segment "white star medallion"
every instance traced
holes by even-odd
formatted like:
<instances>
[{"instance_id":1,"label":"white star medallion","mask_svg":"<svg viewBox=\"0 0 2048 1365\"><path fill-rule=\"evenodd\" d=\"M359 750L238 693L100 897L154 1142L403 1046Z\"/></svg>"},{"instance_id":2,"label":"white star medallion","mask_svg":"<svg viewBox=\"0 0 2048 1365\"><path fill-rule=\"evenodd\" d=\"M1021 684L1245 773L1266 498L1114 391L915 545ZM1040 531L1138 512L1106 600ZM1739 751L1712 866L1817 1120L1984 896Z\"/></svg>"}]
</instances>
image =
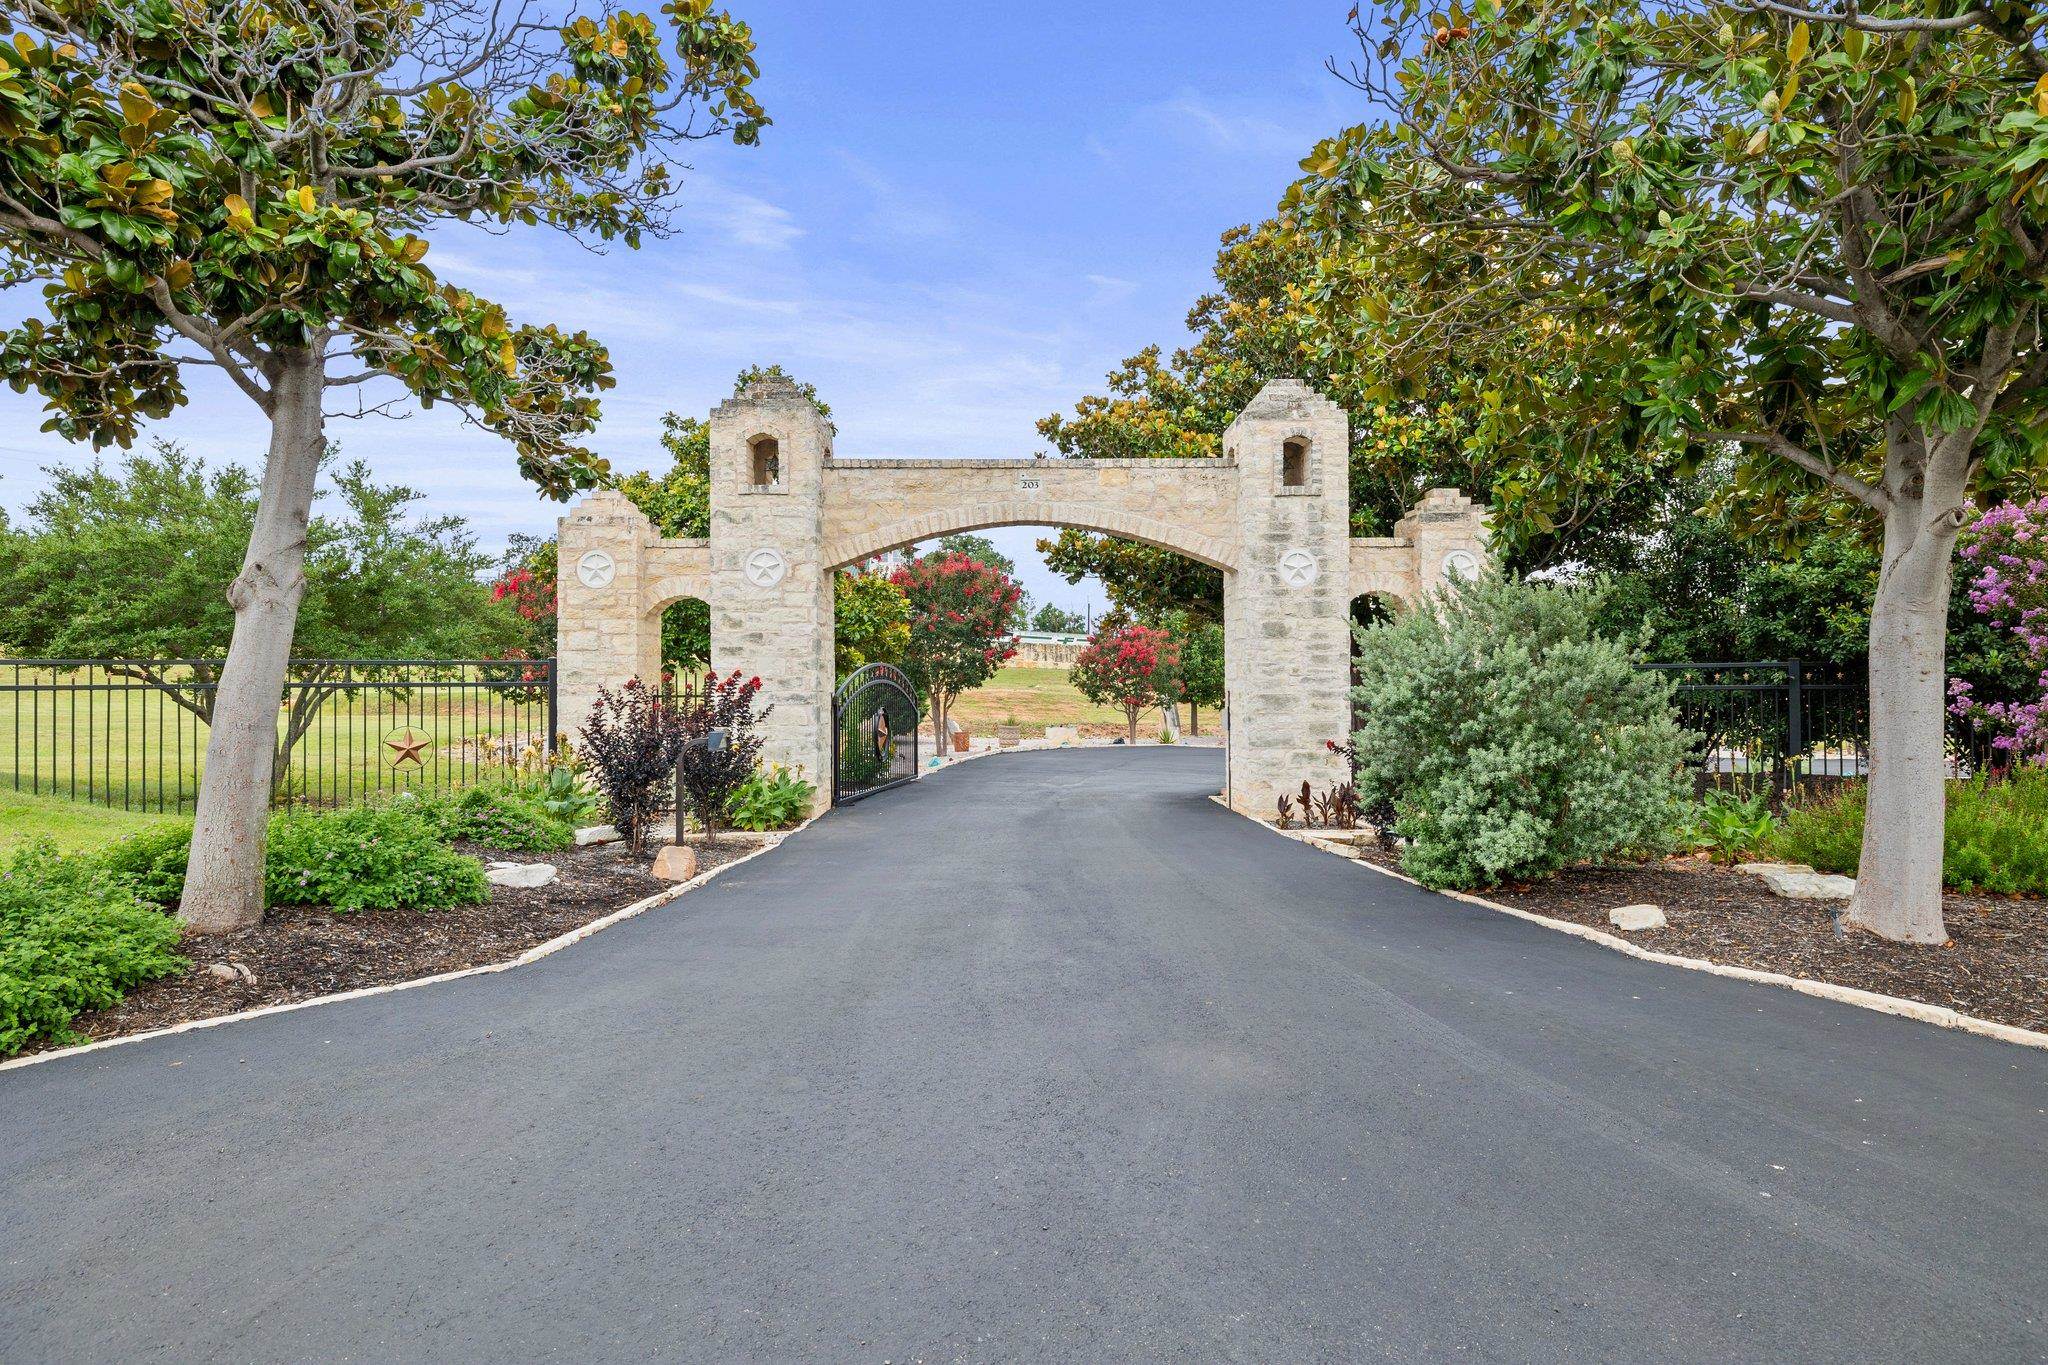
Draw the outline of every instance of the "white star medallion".
<instances>
[{"instance_id":1,"label":"white star medallion","mask_svg":"<svg viewBox=\"0 0 2048 1365\"><path fill-rule=\"evenodd\" d=\"M606 551L592 550L580 557L576 565L576 571L579 581L588 588L603 589L611 586L615 578L616 568L614 560Z\"/></svg>"},{"instance_id":2,"label":"white star medallion","mask_svg":"<svg viewBox=\"0 0 2048 1365\"><path fill-rule=\"evenodd\" d=\"M1290 549L1281 555L1278 561L1278 571L1283 584L1291 588L1307 587L1315 582L1319 575L1319 563L1314 555L1303 549Z\"/></svg>"},{"instance_id":3,"label":"white star medallion","mask_svg":"<svg viewBox=\"0 0 2048 1365\"><path fill-rule=\"evenodd\" d=\"M787 571L786 561L780 551L770 547L763 547L750 554L744 562L743 571L750 582L761 588L773 587L782 580Z\"/></svg>"},{"instance_id":4,"label":"white star medallion","mask_svg":"<svg viewBox=\"0 0 2048 1365\"><path fill-rule=\"evenodd\" d=\"M1448 552L1442 561L1441 572L1447 582L1475 580L1479 575L1480 567L1477 557L1469 552L1461 549Z\"/></svg>"}]
</instances>

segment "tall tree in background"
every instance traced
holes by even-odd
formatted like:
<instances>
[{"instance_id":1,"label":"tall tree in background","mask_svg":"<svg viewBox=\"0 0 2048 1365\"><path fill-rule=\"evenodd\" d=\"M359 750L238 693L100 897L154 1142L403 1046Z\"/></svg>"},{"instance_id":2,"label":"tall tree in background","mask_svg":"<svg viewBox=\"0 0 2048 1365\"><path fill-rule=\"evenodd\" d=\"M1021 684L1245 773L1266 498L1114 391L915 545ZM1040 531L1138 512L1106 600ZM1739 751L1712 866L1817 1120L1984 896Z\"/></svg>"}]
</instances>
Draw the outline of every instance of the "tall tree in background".
<instances>
[{"instance_id":1,"label":"tall tree in background","mask_svg":"<svg viewBox=\"0 0 2048 1365\"><path fill-rule=\"evenodd\" d=\"M587 336L510 322L500 306L435 278L421 232L440 222L535 225L630 245L664 229L677 188L669 160L691 137L754 141L766 118L748 89L756 73L749 30L704 0L669 3L670 34L646 15L565 4L547 16L477 0L261 0L243 5L3 0L15 41L0 62L0 280L43 282L46 313L0 335L7 378L46 397L53 431L98 445L132 440L139 419L163 416L185 401L186 366L220 370L269 422L269 450L245 562L229 588L236 623L216 702L180 915L200 931L225 931L259 921L274 720L304 589L305 544L329 391L388 381L424 405L445 401L514 444L522 473L553 496L596 483L604 465L576 442L598 418L594 391L611 383L606 352Z\"/></svg>"},{"instance_id":2,"label":"tall tree in background","mask_svg":"<svg viewBox=\"0 0 2048 1365\"><path fill-rule=\"evenodd\" d=\"M2048 274L2048 68L2040 6L1810 6L1785 0L1625 2L1489 0L1439 16L1403 0L1358 24L1365 57L1353 77L1390 129L1359 127L1317 148L1290 203L1347 269L1321 276L1318 304L1394 373L1416 376L1447 352L1510 385L1532 368L1522 338L1547 334L1578 359L1587 382L1558 394L1553 418L1572 409L1590 426L1633 412L1669 441L1737 454L1736 494L1758 520L1790 534L1817 515L1880 522L1883 546L1870 623L1872 758L1866 831L1851 921L1892 940L1944 940L1940 892L1944 811L1943 656L1953 548L1973 499L1990 499L2042 470Z\"/></svg>"},{"instance_id":3,"label":"tall tree in background","mask_svg":"<svg viewBox=\"0 0 2048 1365\"><path fill-rule=\"evenodd\" d=\"M1515 568L1526 570L1567 562L1587 539L1633 523L1653 499L1661 471L1656 451L1641 446L1642 423L1620 418L1593 424L1546 422L1547 403L1579 380L1567 354L1533 366L1511 386L1494 385L1482 370L1443 355L1410 381L1378 365L1373 344L1317 306L1331 276L1368 267L1345 242L1308 231L1292 199L1273 219L1225 233L1215 266L1217 289L1199 298L1186 319L1195 340L1169 356L1150 346L1109 374L1106 393L1082 398L1071 415L1051 414L1038 429L1069 458L1208 458L1222 455L1222 434L1269 379L1300 377L1346 410L1351 428L1349 479L1353 535L1385 535L1430 486L1459 486L1490 503L1496 549ZM1103 581L1113 604L1149 621L1178 610L1221 621L1222 575L1172 552L1076 530L1039 543L1049 565L1075 583L1090 574ZM1556 347L1539 328L1521 340L1532 356Z\"/></svg>"},{"instance_id":4,"label":"tall tree in background","mask_svg":"<svg viewBox=\"0 0 2048 1365\"><path fill-rule=\"evenodd\" d=\"M211 469L173 444L157 442L152 453L129 456L117 470L49 468L49 485L30 505L24 525L0 532L0 646L16 654L123 660L107 670L154 687L205 724L214 720L219 659L234 629L234 613L222 590L237 574L258 510L259 482L234 463ZM490 564L459 517L418 518L413 511L424 495L403 486L378 486L361 463L338 465L327 461L336 507L311 518L305 532L304 591L296 632L304 660L491 657L519 646L525 631L509 605L496 601L480 577ZM265 778L271 788L285 776L285 759L341 685L327 664L302 661ZM167 669L158 660L193 660L187 668Z\"/></svg>"},{"instance_id":5,"label":"tall tree in background","mask_svg":"<svg viewBox=\"0 0 2048 1365\"><path fill-rule=\"evenodd\" d=\"M1178 651L1177 691L1179 699L1189 704L1189 734L1200 734L1199 712L1201 708L1220 709L1225 698L1224 635L1222 626L1214 622L1198 620L1189 612L1178 612L1167 617L1165 625Z\"/></svg>"},{"instance_id":6,"label":"tall tree in background","mask_svg":"<svg viewBox=\"0 0 2048 1365\"><path fill-rule=\"evenodd\" d=\"M940 553L911 559L891 574L890 582L905 595L910 607L910 638L900 666L926 701L939 751L944 752L948 712L953 700L962 692L987 681L1016 650L1010 626L1020 590L1003 571L959 553Z\"/></svg>"}]
</instances>

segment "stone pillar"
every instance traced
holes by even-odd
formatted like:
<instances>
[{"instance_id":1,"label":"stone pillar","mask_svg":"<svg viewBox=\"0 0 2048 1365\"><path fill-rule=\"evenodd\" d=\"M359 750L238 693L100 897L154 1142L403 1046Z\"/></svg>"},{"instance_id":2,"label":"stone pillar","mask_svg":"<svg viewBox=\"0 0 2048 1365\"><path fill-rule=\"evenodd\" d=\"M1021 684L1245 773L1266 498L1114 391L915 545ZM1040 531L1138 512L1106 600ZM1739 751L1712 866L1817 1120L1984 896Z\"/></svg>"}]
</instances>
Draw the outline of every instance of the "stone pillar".
<instances>
[{"instance_id":1,"label":"stone pillar","mask_svg":"<svg viewBox=\"0 0 2048 1365\"><path fill-rule=\"evenodd\" d=\"M1414 579L1418 593L1418 605L1452 577L1471 578L1485 570L1492 563L1484 508L1454 488L1433 488L1395 526L1395 537L1410 542L1414 559Z\"/></svg>"},{"instance_id":2,"label":"stone pillar","mask_svg":"<svg viewBox=\"0 0 2048 1365\"><path fill-rule=\"evenodd\" d=\"M615 689L630 678L657 679L660 663L660 619L642 610L649 571L647 548L654 535L652 524L622 493L608 489L589 496L558 521L557 650L558 729L575 743L602 686Z\"/></svg>"},{"instance_id":3,"label":"stone pillar","mask_svg":"<svg viewBox=\"0 0 2048 1365\"><path fill-rule=\"evenodd\" d=\"M1224 449L1238 463L1238 565L1225 586L1226 685L1229 697L1229 795L1234 806L1256 816L1271 817L1279 794L1296 792L1305 778L1321 790L1349 778L1326 742L1343 739L1349 731L1349 592L1348 423L1341 409L1296 380L1270 381L1225 433ZM1298 447L1291 472L1285 455L1291 442ZM1289 483L1288 473L1305 473L1298 483ZM1298 445L1306 442L1306 471Z\"/></svg>"},{"instance_id":4,"label":"stone pillar","mask_svg":"<svg viewBox=\"0 0 2048 1365\"><path fill-rule=\"evenodd\" d=\"M710 599L712 666L722 673L735 669L764 680L760 703L774 708L764 726L763 761L800 769L819 789L818 807L829 803L831 787L831 702L835 679L831 566L823 561L822 470L831 448L830 426L812 403L787 379L772 377L757 381L713 411L709 426L711 490Z\"/></svg>"}]
</instances>

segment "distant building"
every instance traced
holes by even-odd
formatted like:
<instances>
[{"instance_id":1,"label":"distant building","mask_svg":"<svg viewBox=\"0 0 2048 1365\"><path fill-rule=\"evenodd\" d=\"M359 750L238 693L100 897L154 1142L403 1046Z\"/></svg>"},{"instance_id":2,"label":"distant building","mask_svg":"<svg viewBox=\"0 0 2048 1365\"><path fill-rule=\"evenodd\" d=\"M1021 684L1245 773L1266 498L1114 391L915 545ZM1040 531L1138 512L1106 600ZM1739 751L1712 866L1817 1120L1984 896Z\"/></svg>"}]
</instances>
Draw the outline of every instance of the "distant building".
<instances>
[{"instance_id":1,"label":"distant building","mask_svg":"<svg viewBox=\"0 0 2048 1365\"><path fill-rule=\"evenodd\" d=\"M1016 632L1017 651L1005 666L1055 667L1066 668L1073 666L1090 639L1086 634L1030 631Z\"/></svg>"}]
</instances>

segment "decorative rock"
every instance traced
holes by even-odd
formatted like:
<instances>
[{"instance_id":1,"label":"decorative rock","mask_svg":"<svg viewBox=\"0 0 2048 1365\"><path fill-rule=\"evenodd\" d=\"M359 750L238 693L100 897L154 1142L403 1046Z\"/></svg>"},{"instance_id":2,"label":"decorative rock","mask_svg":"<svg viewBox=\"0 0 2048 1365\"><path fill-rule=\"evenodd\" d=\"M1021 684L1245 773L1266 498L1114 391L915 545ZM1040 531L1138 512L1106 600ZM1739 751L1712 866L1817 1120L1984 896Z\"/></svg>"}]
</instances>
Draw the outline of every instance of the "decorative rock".
<instances>
[{"instance_id":1,"label":"decorative rock","mask_svg":"<svg viewBox=\"0 0 2048 1365\"><path fill-rule=\"evenodd\" d=\"M554 865L542 863L491 862L486 868L486 878L491 884L510 887L535 888L552 884L559 878L558 870Z\"/></svg>"},{"instance_id":2,"label":"decorative rock","mask_svg":"<svg viewBox=\"0 0 2048 1365\"><path fill-rule=\"evenodd\" d=\"M1809 865L1792 863L1761 861L1737 864L1734 869L1739 873L1754 875L1762 875L1768 871L1783 870L1811 873L1815 870Z\"/></svg>"},{"instance_id":3,"label":"decorative rock","mask_svg":"<svg viewBox=\"0 0 2048 1365\"><path fill-rule=\"evenodd\" d=\"M1816 900L1848 900L1854 895L1856 880L1848 877L1819 873L1809 868L1776 867L1761 870L1758 874L1773 893L1781 897Z\"/></svg>"},{"instance_id":4,"label":"decorative rock","mask_svg":"<svg viewBox=\"0 0 2048 1365\"><path fill-rule=\"evenodd\" d=\"M684 845L670 844L661 848L657 853L651 869L653 877L674 882L688 881L698 874L698 859L694 850Z\"/></svg>"},{"instance_id":5,"label":"decorative rock","mask_svg":"<svg viewBox=\"0 0 2048 1365\"><path fill-rule=\"evenodd\" d=\"M614 825L601 825L576 829L575 842L577 846L586 846L617 841L622 837Z\"/></svg>"},{"instance_id":6,"label":"decorative rock","mask_svg":"<svg viewBox=\"0 0 2048 1365\"><path fill-rule=\"evenodd\" d=\"M218 979L229 982L241 980L240 974L231 966L223 963L213 963L206 968L208 974Z\"/></svg>"},{"instance_id":7,"label":"decorative rock","mask_svg":"<svg viewBox=\"0 0 2048 1365\"><path fill-rule=\"evenodd\" d=\"M1653 904L1638 904L1613 908L1608 913L1609 923L1626 932L1644 931L1666 927L1667 920L1660 907Z\"/></svg>"}]
</instances>

